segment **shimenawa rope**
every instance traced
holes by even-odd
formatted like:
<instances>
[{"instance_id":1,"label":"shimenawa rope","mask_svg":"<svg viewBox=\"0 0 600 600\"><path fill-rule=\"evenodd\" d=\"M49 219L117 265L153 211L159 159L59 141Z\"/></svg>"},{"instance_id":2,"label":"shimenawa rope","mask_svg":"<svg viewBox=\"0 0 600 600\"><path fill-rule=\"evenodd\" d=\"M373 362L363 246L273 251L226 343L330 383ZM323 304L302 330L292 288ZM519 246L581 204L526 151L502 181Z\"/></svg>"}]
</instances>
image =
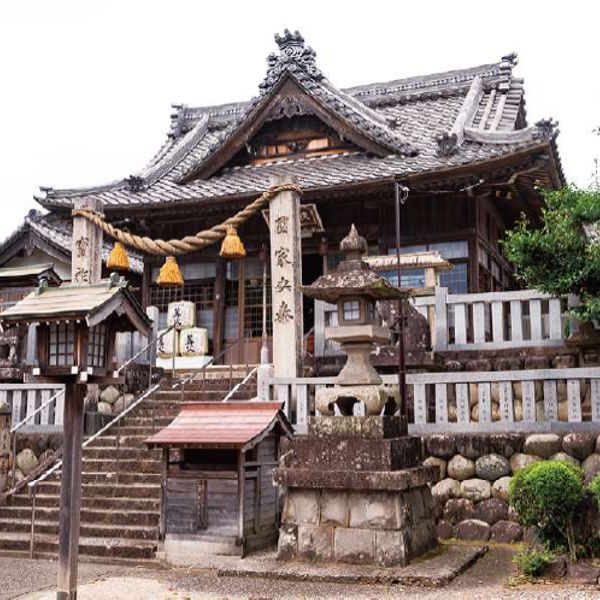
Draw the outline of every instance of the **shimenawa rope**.
<instances>
[{"instance_id":1,"label":"shimenawa rope","mask_svg":"<svg viewBox=\"0 0 600 600\"><path fill-rule=\"evenodd\" d=\"M89 209L76 209L72 210L72 216L80 216L85 218L95 225L101 228L106 234L128 246L145 253L160 256L178 256L198 250L223 238L226 234L229 227L238 227L254 214L267 205L271 198L280 192L287 191L294 191L301 194L302 190L297 184L288 183L271 187L243 209L221 223L193 235L178 239L164 240L135 235L115 227L106 221L103 215Z\"/></svg>"}]
</instances>

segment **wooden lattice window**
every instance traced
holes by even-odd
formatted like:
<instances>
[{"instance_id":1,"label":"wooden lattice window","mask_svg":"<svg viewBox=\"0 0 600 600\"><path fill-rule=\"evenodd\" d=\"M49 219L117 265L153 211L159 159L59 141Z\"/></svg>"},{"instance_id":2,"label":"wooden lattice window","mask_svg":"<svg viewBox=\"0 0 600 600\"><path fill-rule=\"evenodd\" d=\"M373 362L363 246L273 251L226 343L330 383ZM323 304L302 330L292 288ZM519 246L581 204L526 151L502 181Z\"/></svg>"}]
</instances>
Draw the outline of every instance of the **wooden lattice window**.
<instances>
[{"instance_id":1,"label":"wooden lattice window","mask_svg":"<svg viewBox=\"0 0 600 600\"><path fill-rule=\"evenodd\" d=\"M74 363L74 353L75 323L70 323L62 322L55 324L50 324L49 329L49 366L72 366Z\"/></svg>"},{"instance_id":2,"label":"wooden lattice window","mask_svg":"<svg viewBox=\"0 0 600 600\"><path fill-rule=\"evenodd\" d=\"M90 328L89 333L88 360L88 364L92 367L100 368L105 367L107 330L105 325L103 324Z\"/></svg>"},{"instance_id":3,"label":"wooden lattice window","mask_svg":"<svg viewBox=\"0 0 600 600\"><path fill-rule=\"evenodd\" d=\"M253 337L260 337L262 333L263 307L263 295L262 280L247 279L245 283L244 329ZM272 320L270 290L270 279L267 279L267 309L266 322L268 335L272 335Z\"/></svg>"}]
</instances>

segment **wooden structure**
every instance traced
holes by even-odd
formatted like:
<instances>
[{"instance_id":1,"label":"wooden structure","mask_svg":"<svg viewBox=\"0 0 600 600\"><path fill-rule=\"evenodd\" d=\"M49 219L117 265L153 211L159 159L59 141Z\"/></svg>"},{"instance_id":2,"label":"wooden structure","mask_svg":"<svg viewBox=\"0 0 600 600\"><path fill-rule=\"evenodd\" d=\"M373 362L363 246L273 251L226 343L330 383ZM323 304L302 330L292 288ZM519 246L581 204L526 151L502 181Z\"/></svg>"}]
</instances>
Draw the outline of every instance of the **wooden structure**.
<instances>
[{"instance_id":1,"label":"wooden structure","mask_svg":"<svg viewBox=\"0 0 600 600\"><path fill-rule=\"evenodd\" d=\"M109 281L95 284L83 283L53 288L43 282L37 289L15 305L0 314L0 326L37 324L37 366L33 373L41 382L66 383L64 405L64 440L62 450L61 492L57 595L57 600L74 600L77 596L78 551L79 545L79 519L81 495L81 455L83 428L84 400L87 383L121 383L123 378L113 377L112 354L117 330L136 330L147 336L151 323L127 287L124 279L114 276ZM88 259L95 255L95 251L85 254Z\"/></svg>"},{"instance_id":2,"label":"wooden structure","mask_svg":"<svg viewBox=\"0 0 600 600\"><path fill-rule=\"evenodd\" d=\"M291 434L292 428L280 410L280 402L211 402L183 404L180 413L172 423L146 441L147 446L164 448L163 494L161 527L167 561L193 564L195 556L201 553L225 554L242 556L249 551L272 545L276 541L279 515L277 489L272 482L272 472L278 462L280 438Z\"/></svg>"},{"instance_id":3,"label":"wooden structure","mask_svg":"<svg viewBox=\"0 0 600 600\"><path fill-rule=\"evenodd\" d=\"M279 51L269 57L265 77L254 100L203 107L175 106L167 140L150 163L136 174L106 184L77 189L44 189L38 200L56 222L69 219L74 204L83 199L100 199L108 221L117 222L127 218L130 231L155 238L179 238L221 222L266 189L276 177L285 174L295 178L303 191L302 206L311 206L311 225L302 231L302 280L307 285L336 265L340 255L335 249L353 222L367 239L370 256L394 253L394 185L397 180L410 189L408 200L402 209L402 252L437 251L455 267L440 274L441 285L456 293L501 291L513 288L511 265L503 258L498 241L522 210L535 220L540 213L541 195L535 184L555 189L565 182L556 145L557 130L552 120L529 124L525 110L523 80L515 75L516 55L474 67L340 89L319 69L315 54L298 32L275 37ZM264 216L258 213L238 230L248 253L243 260L228 263L218 257L215 245L179 258L185 281L182 298L196 302L197 323L208 330L214 356L249 331L244 354L257 363L262 333L262 266L258 255L270 238ZM142 291L143 303L159 307L162 328L169 301L180 298L180 292L157 287L154 282L163 258L145 256ZM315 318L314 302L303 302L304 334L310 334ZM424 270L417 268L406 275L412 288L424 285ZM269 329L273 314L268 304Z\"/></svg>"}]
</instances>

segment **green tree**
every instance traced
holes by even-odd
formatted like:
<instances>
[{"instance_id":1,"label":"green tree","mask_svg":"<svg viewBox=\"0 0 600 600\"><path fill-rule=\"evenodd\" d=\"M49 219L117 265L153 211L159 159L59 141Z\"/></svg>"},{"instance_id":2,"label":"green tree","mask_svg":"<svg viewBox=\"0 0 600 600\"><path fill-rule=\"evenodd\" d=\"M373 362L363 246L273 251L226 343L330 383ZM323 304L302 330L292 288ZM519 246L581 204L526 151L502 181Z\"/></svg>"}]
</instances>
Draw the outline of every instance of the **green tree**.
<instances>
[{"instance_id":1,"label":"green tree","mask_svg":"<svg viewBox=\"0 0 600 600\"><path fill-rule=\"evenodd\" d=\"M526 217L522 216L513 229L507 232L503 245L506 257L516 266L516 277L528 287L535 288L553 295L577 294L582 304L573 311L581 321L587 321L600 318L600 239L594 239L584 233L584 227L595 226L600 234L600 190L583 190L570 185L555 191L545 190L541 226L536 229Z\"/></svg>"}]
</instances>

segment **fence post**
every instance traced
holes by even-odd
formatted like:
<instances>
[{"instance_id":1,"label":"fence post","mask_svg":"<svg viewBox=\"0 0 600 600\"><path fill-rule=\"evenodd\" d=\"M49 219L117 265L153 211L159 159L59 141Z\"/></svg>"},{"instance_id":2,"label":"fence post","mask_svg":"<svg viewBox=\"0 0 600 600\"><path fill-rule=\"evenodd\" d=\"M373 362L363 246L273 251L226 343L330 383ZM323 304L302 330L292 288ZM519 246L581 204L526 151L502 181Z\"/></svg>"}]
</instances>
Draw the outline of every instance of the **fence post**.
<instances>
[{"instance_id":1,"label":"fence post","mask_svg":"<svg viewBox=\"0 0 600 600\"><path fill-rule=\"evenodd\" d=\"M8 480L9 466L11 447L11 441L10 434L12 410L8 403L4 403L0 405L0 492L8 490ZM16 464L16 454L13 458L13 464Z\"/></svg>"},{"instance_id":2,"label":"fence post","mask_svg":"<svg viewBox=\"0 0 600 600\"><path fill-rule=\"evenodd\" d=\"M268 364L261 364L257 370L257 399L263 401L270 401L270 389L269 391L270 382L273 372L273 368Z\"/></svg>"},{"instance_id":3,"label":"fence post","mask_svg":"<svg viewBox=\"0 0 600 600\"><path fill-rule=\"evenodd\" d=\"M446 350L448 345L447 324L447 288L437 286L435 290L435 318L433 326L431 329L432 337L432 345L435 351L440 351Z\"/></svg>"}]
</instances>

